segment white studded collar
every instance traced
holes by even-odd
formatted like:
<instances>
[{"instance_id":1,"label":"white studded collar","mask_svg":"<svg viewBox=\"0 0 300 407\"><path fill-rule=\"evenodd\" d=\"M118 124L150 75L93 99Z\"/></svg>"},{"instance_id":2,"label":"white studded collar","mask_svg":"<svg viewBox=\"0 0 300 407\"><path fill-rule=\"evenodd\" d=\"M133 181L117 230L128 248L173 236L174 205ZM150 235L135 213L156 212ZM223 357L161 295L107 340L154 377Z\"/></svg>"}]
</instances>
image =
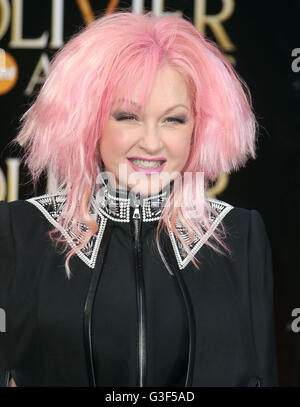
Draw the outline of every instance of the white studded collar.
<instances>
[{"instance_id":1,"label":"white studded collar","mask_svg":"<svg viewBox=\"0 0 300 407\"><path fill-rule=\"evenodd\" d=\"M108 219L118 222L130 222L130 198L113 197L109 194L103 194L103 199L93 199L93 204L90 213L91 217L98 223L98 231L89 241L85 246L77 252L77 256L92 270L95 266L97 257L103 235ZM52 225L58 228L72 248L76 247L77 242L76 237L70 228L63 229L59 223L59 219L66 201L66 196L63 194L47 194L27 199L27 201L37 207L39 210ZM208 198L208 202L215 210L217 215L213 217L212 230L201 238L194 234L194 241L189 246L194 256L209 238L211 234L226 215L234 207L227 203L216 199ZM147 222L159 220L167 194L161 193L156 196L149 197L142 200L142 205L143 221ZM169 230L169 235L177 262L179 268L183 269L189 264L190 259L182 244L172 231ZM182 237L188 244L189 240L188 233L178 219L174 224ZM87 229L86 225L80 225L83 231Z\"/></svg>"},{"instance_id":2,"label":"white studded collar","mask_svg":"<svg viewBox=\"0 0 300 407\"><path fill-rule=\"evenodd\" d=\"M189 243L189 236L187 231L178 219L175 222L175 226L177 230L180 234L184 241L187 243L192 254L195 255L205 243L209 238L218 225L222 220L233 208L233 206L225 202L212 198L208 198L208 201L212 208L216 211L216 215L211 215L211 230L206 232L205 235L201 238L194 233L194 239L192 243ZM176 258L179 269L184 269L188 264L191 260L182 243L176 236L173 232L169 230L169 234Z\"/></svg>"},{"instance_id":3,"label":"white studded collar","mask_svg":"<svg viewBox=\"0 0 300 407\"><path fill-rule=\"evenodd\" d=\"M98 211L106 217L117 222L130 222L131 209L133 210L136 198L136 195L129 196L127 192L118 190L116 194L110 193L109 189L104 189L102 194L94 199L96 204ZM167 190L162 190L160 193L147 197L140 196L140 203L142 211L142 218L143 222L157 221L160 217L169 195Z\"/></svg>"}]
</instances>

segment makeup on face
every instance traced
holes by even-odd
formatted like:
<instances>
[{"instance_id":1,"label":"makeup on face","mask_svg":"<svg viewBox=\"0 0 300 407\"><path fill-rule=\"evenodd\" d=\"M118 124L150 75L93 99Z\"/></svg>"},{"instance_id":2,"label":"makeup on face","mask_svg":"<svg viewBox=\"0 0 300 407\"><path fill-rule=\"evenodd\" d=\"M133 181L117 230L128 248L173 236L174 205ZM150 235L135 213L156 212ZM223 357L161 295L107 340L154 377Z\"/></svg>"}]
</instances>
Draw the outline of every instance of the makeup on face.
<instances>
[{"instance_id":1,"label":"makeup on face","mask_svg":"<svg viewBox=\"0 0 300 407\"><path fill-rule=\"evenodd\" d=\"M133 91L131 100L120 98L114 102L110 116L103 128L100 145L100 154L105 166L105 170L113 173L116 179L116 185L123 189L128 188L145 195L156 193L176 176L180 174L186 163L190 152L191 141L194 125L189 91L184 80L180 74L172 68L166 67L159 72L144 110L137 104L137 94ZM152 184L159 186L156 191L152 191Z\"/></svg>"}]
</instances>

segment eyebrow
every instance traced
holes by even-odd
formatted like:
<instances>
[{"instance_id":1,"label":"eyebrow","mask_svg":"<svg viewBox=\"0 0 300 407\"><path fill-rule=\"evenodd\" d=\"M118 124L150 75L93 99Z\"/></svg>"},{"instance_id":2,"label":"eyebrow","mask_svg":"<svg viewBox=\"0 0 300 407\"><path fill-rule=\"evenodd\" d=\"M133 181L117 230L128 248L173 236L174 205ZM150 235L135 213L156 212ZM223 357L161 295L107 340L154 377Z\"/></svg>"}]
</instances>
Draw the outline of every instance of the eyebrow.
<instances>
[{"instance_id":1,"label":"eyebrow","mask_svg":"<svg viewBox=\"0 0 300 407\"><path fill-rule=\"evenodd\" d=\"M176 105L175 105L166 109L165 114L174 109L177 107L183 107L188 110L190 109L185 105L183 104L178 104ZM120 102L128 101L128 102L136 107L138 107L138 104L136 102L122 98L117 100L118 101L122 101Z\"/></svg>"}]
</instances>

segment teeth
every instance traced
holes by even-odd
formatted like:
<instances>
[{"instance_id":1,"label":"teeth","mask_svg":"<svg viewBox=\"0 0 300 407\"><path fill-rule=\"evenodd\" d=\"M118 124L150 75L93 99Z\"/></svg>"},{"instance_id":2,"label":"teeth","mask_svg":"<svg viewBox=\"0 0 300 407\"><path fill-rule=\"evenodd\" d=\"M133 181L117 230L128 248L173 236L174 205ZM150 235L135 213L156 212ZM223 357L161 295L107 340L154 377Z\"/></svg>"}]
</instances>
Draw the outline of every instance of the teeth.
<instances>
[{"instance_id":1,"label":"teeth","mask_svg":"<svg viewBox=\"0 0 300 407\"><path fill-rule=\"evenodd\" d=\"M131 159L132 162L137 166L145 168L155 168L161 166L164 161L148 161L135 159Z\"/></svg>"}]
</instances>

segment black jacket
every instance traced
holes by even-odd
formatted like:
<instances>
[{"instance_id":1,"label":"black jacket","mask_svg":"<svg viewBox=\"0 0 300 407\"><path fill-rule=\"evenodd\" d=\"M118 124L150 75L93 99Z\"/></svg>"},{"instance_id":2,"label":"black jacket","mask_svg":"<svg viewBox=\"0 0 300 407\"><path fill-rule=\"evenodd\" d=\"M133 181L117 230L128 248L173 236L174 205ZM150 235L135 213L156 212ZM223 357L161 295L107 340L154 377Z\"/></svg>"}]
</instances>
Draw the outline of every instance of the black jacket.
<instances>
[{"instance_id":1,"label":"black jacket","mask_svg":"<svg viewBox=\"0 0 300 407\"><path fill-rule=\"evenodd\" d=\"M270 246L262 218L257 211L237 208L219 200L209 199L210 204L219 212L214 221L215 228L222 219L227 232L226 243L232 251L232 257L217 254L196 236L191 247L200 263L197 271L174 234L162 235L162 248L167 264L160 258L155 242L155 229L166 198L165 192L137 203L136 209L130 205L130 200L119 191L117 200L108 193L94 209L99 228L97 235L70 262L72 277L69 281L65 276L64 256L46 234L57 222L65 201L64 195L45 195L24 201L0 202L0 307L5 313L5 331L0 333L0 362L2 386L7 386L11 375L19 386L277 386L277 369L273 306L273 278ZM177 222L178 231L184 235L184 228ZM72 245L72 234L64 230Z\"/></svg>"}]
</instances>

